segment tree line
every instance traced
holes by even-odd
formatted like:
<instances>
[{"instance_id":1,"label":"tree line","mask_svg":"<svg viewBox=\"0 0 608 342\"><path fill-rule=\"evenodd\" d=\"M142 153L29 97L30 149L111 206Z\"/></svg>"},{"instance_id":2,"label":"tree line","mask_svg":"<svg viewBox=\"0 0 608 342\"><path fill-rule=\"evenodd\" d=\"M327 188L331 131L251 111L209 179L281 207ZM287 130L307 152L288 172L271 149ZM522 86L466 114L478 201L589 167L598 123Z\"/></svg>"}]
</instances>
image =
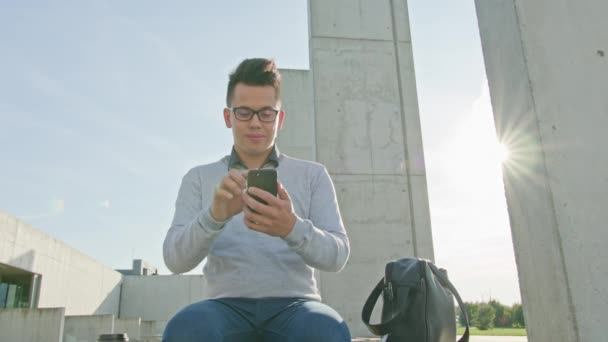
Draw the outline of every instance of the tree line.
<instances>
[{"instance_id":1,"label":"tree line","mask_svg":"<svg viewBox=\"0 0 608 342\"><path fill-rule=\"evenodd\" d=\"M514 304L510 307L502 304L496 300L492 299L487 302L464 302L465 309L469 318L469 324L481 330L487 330L495 327L500 328L525 328L525 322L521 304ZM459 306L456 309L458 322L460 326L465 326L465 317L461 314Z\"/></svg>"}]
</instances>

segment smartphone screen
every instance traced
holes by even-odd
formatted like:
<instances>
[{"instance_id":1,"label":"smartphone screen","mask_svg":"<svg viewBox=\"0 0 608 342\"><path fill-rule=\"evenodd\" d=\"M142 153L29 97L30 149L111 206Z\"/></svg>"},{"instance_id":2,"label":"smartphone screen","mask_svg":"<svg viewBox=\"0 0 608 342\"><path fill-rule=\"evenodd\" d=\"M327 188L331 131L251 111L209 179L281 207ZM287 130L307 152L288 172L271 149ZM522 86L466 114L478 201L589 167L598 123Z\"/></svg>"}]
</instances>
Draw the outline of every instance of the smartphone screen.
<instances>
[{"instance_id":1,"label":"smartphone screen","mask_svg":"<svg viewBox=\"0 0 608 342\"><path fill-rule=\"evenodd\" d=\"M277 173L276 169L256 169L248 171L247 182L247 186L250 187L251 186L259 188L277 196ZM253 195L251 195L253 198L262 203L267 204L265 201Z\"/></svg>"}]
</instances>

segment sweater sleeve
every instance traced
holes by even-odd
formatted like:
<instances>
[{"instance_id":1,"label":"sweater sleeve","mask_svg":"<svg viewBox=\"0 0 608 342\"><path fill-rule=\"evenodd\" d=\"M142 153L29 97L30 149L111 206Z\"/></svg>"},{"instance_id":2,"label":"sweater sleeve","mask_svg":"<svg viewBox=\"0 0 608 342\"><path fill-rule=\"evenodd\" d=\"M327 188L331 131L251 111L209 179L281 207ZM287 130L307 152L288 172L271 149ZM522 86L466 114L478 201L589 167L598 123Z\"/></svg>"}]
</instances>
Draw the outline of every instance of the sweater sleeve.
<instances>
[{"instance_id":1,"label":"sweater sleeve","mask_svg":"<svg viewBox=\"0 0 608 342\"><path fill-rule=\"evenodd\" d=\"M166 235L163 246L163 253L165 264L172 273L184 273L193 269L207 256L211 243L221 232L225 222L217 222L210 214L210 203L203 203L201 180L195 169L192 169L183 177L175 205L175 211L171 226Z\"/></svg>"},{"instance_id":2,"label":"sweater sleeve","mask_svg":"<svg viewBox=\"0 0 608 342\"><path fill-rule=\"evenodd\" d=\"M338 272L346 265L350 252L350 245L339 210L335 189L327 170L324 167L311 184L311 201L309 219L296 218L296 223L292 231L284 239L290 248L297 252L309 266L316 268L322 271Z\"/></svg>"}]
</instances>

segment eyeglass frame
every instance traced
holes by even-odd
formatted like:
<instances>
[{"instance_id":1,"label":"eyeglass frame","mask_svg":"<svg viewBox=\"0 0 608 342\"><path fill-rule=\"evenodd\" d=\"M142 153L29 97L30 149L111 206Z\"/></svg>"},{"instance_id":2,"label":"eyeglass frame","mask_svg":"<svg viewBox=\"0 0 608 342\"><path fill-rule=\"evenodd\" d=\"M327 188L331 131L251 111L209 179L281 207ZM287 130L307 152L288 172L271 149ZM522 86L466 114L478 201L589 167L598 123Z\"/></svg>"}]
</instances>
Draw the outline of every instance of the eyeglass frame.
<instances>
[{"instance_id":1,"label":"eyeglass frame","mask_svg":"<svg viewBox=\"0 0 608 342\"><path fill-rule=\"evenodd\" d=\"M234 115L235 119L239 120L240 121L251 121L255 115L256 116L257 116L259 121L262 122L268 123L273 122L275 122L278 115L281 111L281 110L273 108L269 106L256 111L256 110L246 106L239 106L237 107L228 107L227 109L231 111ZM242 108L247 109L251 111L251 116L247 119L240 119L235 112L235 110L239 109ZM271 110L275 113L274 118L270 121L266 121L261 119L260 112L261 112L266 110Z\"/></svg>"}]
</instances>

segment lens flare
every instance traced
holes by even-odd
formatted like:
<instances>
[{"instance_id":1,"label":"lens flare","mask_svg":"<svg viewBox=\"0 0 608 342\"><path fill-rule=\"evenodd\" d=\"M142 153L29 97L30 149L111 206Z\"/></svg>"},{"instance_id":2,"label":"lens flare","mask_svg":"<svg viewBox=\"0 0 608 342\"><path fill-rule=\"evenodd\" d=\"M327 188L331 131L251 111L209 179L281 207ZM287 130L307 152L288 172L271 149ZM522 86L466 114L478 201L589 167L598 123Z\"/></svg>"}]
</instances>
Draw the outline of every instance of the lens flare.
<instances>
[{"instance_id":1,"label":"lens flare","mask_svg":"<svg viewBox=\"0 0 608 342\"><path fill-rule=\"evenodd\" d=\"M509 158L510 152L508 148L505 144L499 143L498 143L496 147L496 151L497 159L502 163L506 162Z\"/></svg>"}]
</instances>

